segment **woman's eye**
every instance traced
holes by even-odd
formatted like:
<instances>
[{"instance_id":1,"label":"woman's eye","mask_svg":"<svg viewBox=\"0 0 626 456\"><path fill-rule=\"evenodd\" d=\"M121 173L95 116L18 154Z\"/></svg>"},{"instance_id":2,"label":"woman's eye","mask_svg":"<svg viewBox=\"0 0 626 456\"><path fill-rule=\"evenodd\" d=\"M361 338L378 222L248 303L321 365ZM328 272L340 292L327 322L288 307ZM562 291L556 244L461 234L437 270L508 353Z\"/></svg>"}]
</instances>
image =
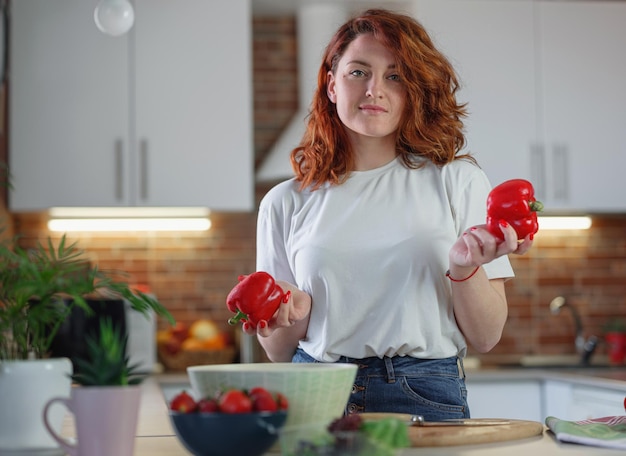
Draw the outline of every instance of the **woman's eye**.
<instances>
[{"instance_id":1,"label":"woman's eye","mask_svg":"<svg viewBox=\"0 0 626 456\"><path fill-rule=\"evenodd\" d=\"M388 79L392 80L393 81L399 82L400 80L400 76L397 74L393 74L389 76L388 75Z\"/></svg>"},{"instance_id":2,"label":"woman's eye","mask_svg":"<svg viewBox=\"0 0 626 456\"><path fill-rule=\"evenodd\" d=\"M357 69L358 70L353 70L349 73L354 76L361 77L365 75L365 72Z\"/></svg>"}]
</instances>

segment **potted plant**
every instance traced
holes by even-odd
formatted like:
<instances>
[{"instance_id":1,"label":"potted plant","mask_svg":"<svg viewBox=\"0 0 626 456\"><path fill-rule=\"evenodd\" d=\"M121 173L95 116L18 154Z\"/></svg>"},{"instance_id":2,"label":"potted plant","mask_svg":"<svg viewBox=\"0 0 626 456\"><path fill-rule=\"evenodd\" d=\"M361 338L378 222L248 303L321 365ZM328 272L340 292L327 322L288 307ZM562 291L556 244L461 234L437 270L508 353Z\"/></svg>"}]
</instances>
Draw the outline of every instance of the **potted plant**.
<instances>
[{"instance_id":1,"label":"potted plant","mask_svg":"<svg viewBox=\"0 0 626 456\"><path fill-rule=\"evenodd\" d=\"M128 338L110 319L104 318L100 320L99 333L86 335L87 353L86 357L76 361L81 371L72 375L73 385L70 398L58 397L51 399L44 407L44 424L51 435L70 456L93 454L92 449L97 449L97 454L114 454L118 456L133 456L134 445L140 399L139 385L146 375L136 373L137 365L131 365L126 350ZM48 414L52 405L57 402L62 403L74 414L77 440L73 443L62 437L49 423Z\"/></svg>"},{"instance_id":2,"label":"potted plant","mask_svg":"<svg viewBox=\"0 0 626 456\"><path fill-rule=\"evenodd\" d=\"M57 246L49 238L47 245L39 244L32 250L21 249L14 237L0 244L0 388L3 392L3 405L0 409L0 451L27 451L33 448L59 448L47 432L41 419L44 404L54 396L69 396L73 368L68 358L48 359L48 353L55 335L74 306L78 306L88 314L92 312L85 299L121 298L128 301L134 310L145 314L150 310L174 323L170 313L153 297L134 290L123 279L123 273L101 270L84 259L84 252L73 243L68 244L64 235ZM63 418L62 410L57 410L50 418L52 425L60 431Z\"/></svg>"},{"instance_id":3,"label":"potted plant","mask_svg":"<svg viewBox=\"0 0 626 456\"><path fill-rule=\"evenodd\" d=\"M618 318L614 318L607 322L604 327L604 338L607 345L608 354L610 363L616 365L623 365L626 359L626 319Z\"/></svg>"}]
</instances>

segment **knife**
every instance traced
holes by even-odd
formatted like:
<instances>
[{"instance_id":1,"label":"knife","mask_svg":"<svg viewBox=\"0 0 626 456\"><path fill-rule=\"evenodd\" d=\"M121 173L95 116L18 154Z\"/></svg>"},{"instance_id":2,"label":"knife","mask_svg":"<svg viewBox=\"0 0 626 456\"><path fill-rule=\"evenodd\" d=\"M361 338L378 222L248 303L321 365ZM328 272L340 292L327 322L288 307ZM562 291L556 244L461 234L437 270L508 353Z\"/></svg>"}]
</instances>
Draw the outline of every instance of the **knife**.
<instances>
[{"instance_id":1,"label":"knife","mask_svg":"<svg viewBox=\"0 0 626 456\"><path fill-rule=\"evenodd\" d=\"M509 420L503 419L452 419L441 421L426 421L422 415L412 415L408 423L410 426L425 427L464 426L479 426L502 425L511 424Z\"/></svg>"}]
</instances>

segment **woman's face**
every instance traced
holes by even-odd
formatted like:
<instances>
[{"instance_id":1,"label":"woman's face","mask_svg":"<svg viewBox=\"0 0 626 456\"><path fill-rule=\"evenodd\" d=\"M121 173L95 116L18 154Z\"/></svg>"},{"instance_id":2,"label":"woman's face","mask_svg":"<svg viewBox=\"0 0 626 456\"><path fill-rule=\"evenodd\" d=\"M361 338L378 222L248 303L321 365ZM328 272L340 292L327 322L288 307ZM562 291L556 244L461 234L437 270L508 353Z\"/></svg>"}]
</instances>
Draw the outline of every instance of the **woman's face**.
<instances>
[{"instance_id":1,"label":"woman's face","mask_svg":"<svg viewBox=\"0 0 626 456\"><path fill-rule=\"evenodd\" d=\"M328 72L328 97L336 106L339 118L348 129L356 134L368 137L383 138L394 134L397 130L404 111L406 94L404 85L397 74L395 56L371 34L362 34L350 43L338 63L335 73Z\"/></svg>"}]
</instances>

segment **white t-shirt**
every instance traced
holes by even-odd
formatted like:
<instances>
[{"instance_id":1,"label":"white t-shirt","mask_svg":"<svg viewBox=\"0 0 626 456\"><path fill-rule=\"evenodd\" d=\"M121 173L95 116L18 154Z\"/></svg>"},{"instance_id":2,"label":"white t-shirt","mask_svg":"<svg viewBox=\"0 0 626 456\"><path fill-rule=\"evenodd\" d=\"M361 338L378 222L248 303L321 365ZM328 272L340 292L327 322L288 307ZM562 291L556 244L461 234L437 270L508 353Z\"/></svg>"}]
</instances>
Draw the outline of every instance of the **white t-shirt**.
<instances>
[{"instance_id":1,"label":"white t-shirt","mask_svg":"<svg viewBox=\"0 0 626 456\"><path fill-rule=\"evenodd\" d=\"M298 190L299 183L293 179L280 183L267 193L260 204L257 229L257 270L269 272L278 280L288 281L312 296L312 308L307 335L300 343L300 347L317 360L333 362L343 355L354 358L406 355L418 358L440 358L466 354L466 343L455 321L451 299L451 287L445 273L449 265L449 249L466 228L485 223L487 197L491 187L483 171L467 160L457 160L441 168L429 163L418 169L409 169L397 158L380 168L352 173L342 185L326 185L314 191ZM483 266L489 278L513 277L513 272L505 255Z\"/></svg>"}]
</instances>

